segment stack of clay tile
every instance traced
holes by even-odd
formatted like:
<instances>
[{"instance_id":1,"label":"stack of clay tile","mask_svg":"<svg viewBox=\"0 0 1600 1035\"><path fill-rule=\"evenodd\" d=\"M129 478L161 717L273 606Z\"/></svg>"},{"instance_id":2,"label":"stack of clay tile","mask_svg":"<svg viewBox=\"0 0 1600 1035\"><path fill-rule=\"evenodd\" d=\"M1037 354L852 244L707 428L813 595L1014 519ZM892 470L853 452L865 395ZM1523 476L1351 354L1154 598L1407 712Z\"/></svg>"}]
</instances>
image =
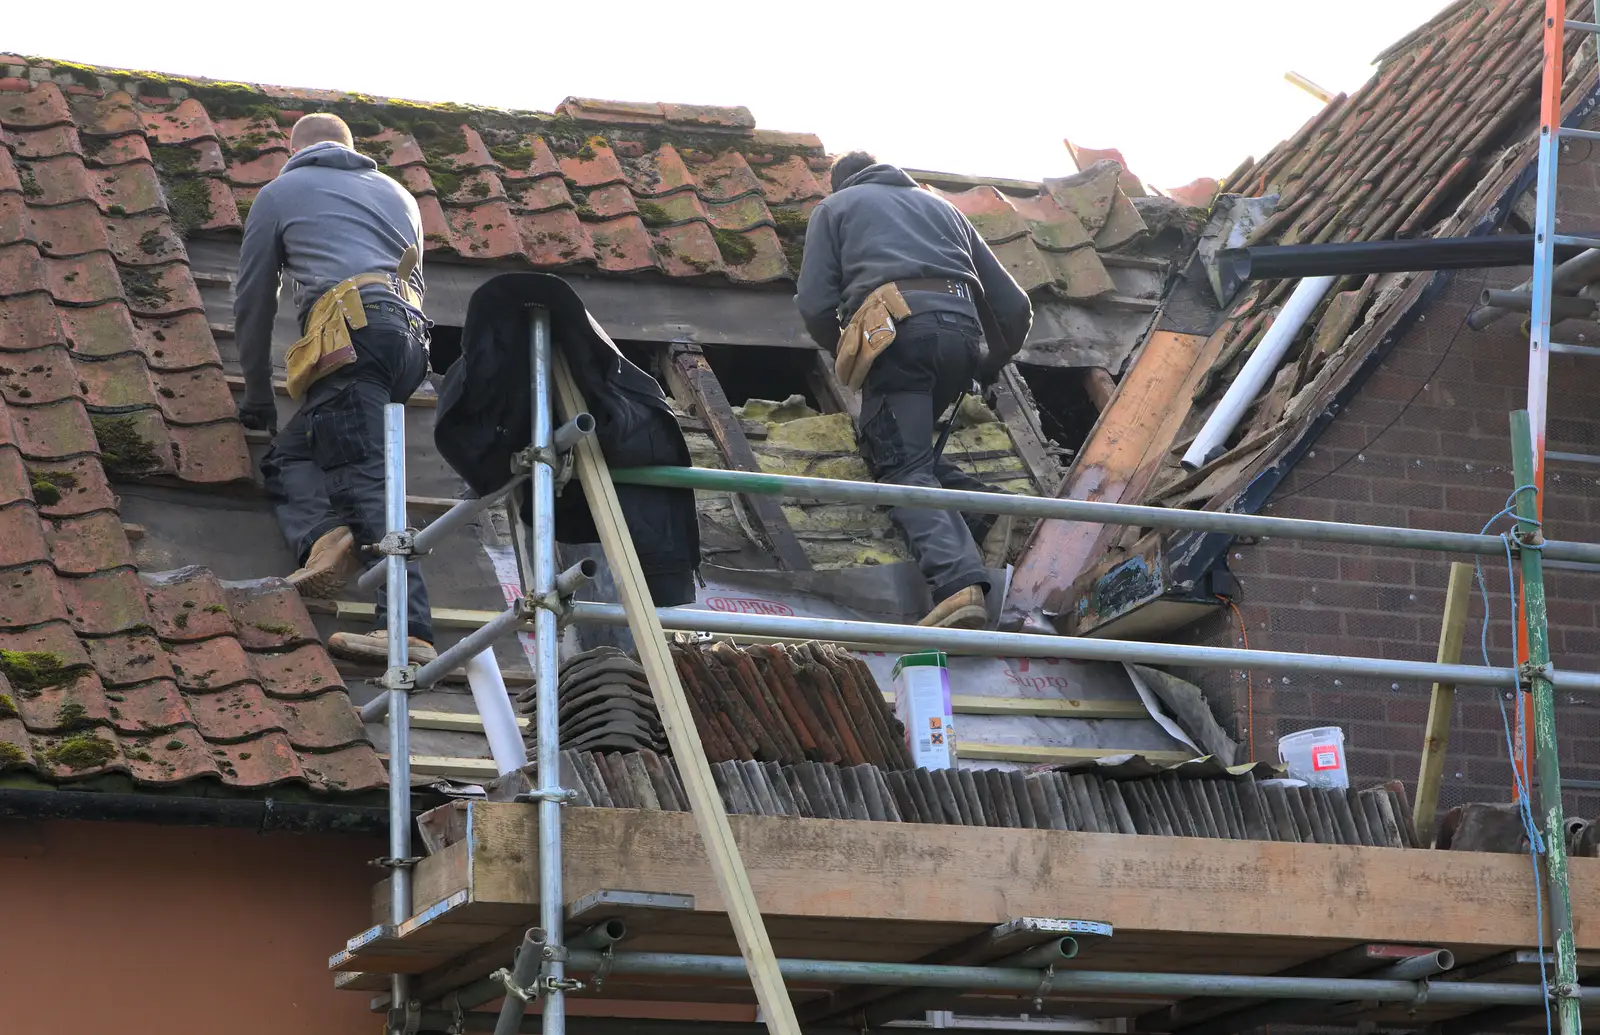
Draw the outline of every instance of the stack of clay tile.
<instances>
[{"instance_id":1,"label":"stack of clay tile","mask_svg":"<svg viewBox=\"0 0 1600 1035\"><path fill-rule=\"evenodd\" d=\"M611 750L615 751L666 750L664 730L643 669L635 659L613 647L601 647L573 656L562 667L558 690L560 739L563 747L586 751ZM518 710L534 719L536 688L530 687L517 696ZM535 725L531 720L523 734L531 754L536 751Z\"/></svg>"},{"instance_id":2,"label":"stack of clay tile","mask_svg":"<svg viewBox=\"0 0 1600 1035\"><path fill-rule=\"evenodd\" d=\"M706 645L682 639L672 645L672 653L709 760L796 764L811 761L857 766L871 764L889 771L911 767L902 725L894 718L865 662L834 645L814 642L739 648L724 642Z\"/></svg>"},{"instance_id":3,"label":"stack of clay tile","mask_svg":"<svg viewBox=\"0 0 1600 1035\"><path fill-rule=\"evenodd\" d=\"M875 765L841 766L815 762L786 765L775 762L723 761L710 766L726 811L737 814L1062 830L1083 832L1418 848L1404 788L1397 781L1359 791L1289 786L1248 773L1237 776L1181 777L1173 772L1137 778L1113 778L1090 771L911 770L887 773ZM688 811L688 801L673 760L649 751L621 753L563 751L562 783L576 792L575 806Z\"/></svg>"}]
</instances>

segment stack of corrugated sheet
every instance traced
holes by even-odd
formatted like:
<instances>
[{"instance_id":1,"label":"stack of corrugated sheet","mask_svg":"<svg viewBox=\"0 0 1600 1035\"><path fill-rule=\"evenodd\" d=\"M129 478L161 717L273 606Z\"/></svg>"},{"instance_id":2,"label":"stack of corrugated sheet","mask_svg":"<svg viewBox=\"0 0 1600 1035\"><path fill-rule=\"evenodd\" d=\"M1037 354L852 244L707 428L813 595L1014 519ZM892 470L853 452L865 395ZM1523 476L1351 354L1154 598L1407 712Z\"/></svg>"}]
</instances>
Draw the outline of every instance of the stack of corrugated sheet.
<instances>
[{"instance_id":1,"label":"stack of corrugated sheet","mask_svg":"<svg viewBox=\"0 0 1600 1035\"><path fill-rule=\"evenodd\" d=\"M1092 771L908 770L887 772L871 764L843 766L808 761L796 765L751 761L723 761L712 765L713 776L729 813L1257 840L1418 848L1403 785L1396 782L1359 791L1291 786L1280 780L1258 779L1255 771L1225 776L1181 776L1174 771L1138 778L1112 778ZM564 751L563 785L577 790L576 805L687 811L687 801L672 761L647 750L628 754Z\"/></svg>"}]
</instances>

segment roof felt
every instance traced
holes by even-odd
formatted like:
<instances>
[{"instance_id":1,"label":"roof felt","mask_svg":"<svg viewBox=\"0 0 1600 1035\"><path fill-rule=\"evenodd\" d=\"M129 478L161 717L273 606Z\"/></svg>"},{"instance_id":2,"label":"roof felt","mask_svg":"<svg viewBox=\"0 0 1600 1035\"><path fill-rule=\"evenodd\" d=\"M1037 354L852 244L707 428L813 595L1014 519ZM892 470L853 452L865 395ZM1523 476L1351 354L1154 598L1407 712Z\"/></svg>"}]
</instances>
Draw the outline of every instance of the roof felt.
<instances>
[{"instance_id":1,"label":"roof felt","mask_svg":"<svg viewBox=\"0 0 1600 1035\"><path fill-rule=\"evenodd\" d=\"M26 769L49 781L71 781L115 771L151 788L209 777L241 790L295 782L326 792L380 786L385 774L296 594L279 580L225 586L200 570L137 574L110 479L161 476L200 486L251 478L250 458L182 241L185 225L221 225L192 215L229 195L165 178L158 155L167 124L142 112L130 96L0 73L0 732L0 771Z\"/></svg>"},{"instance_id":2,"label":"roof felt","mask_svg":"<svg viewBox=\"0 0 1600 1035\"><path fill-rule=\"evenodd\" d=\"M1337 97L1287 141L1232 179L1226 190L1246 196L1280 195L1276 211L1252 232L1252 244L1292 244L1468 234L1485 217L1509 178L1532 160L1541 66L1542 0L1460 0L1380 55L1377 72L1358 92ZM1415 303L1423 274L1344 279L1307 323L1303 344L1292 349L1241 422L1225 455L1190 474L1170 455L1146 499L1181 506L1229 506L1258 476L1302 441L1317 417L1360 370L1399 312ZM1203 354L1212 357L1176 442L1187 442L1200 427L1295 284L1281 281L1251 283L1229 308ZM1582 33L1568 32L1565 95L1569 107L1593 80L1594 56ZM1588 16L1591 0L1570 0L1569 17Z\"/></svg>"},{"instance_id":3,"label":"roof felt","mask_svg":"<svg viewBox=\"0 0 1600 1035\"><path fill-rule=\"evenodd\" d=\"M750 286L793 279L798 269L808 212L827 192L828 158L817 136L760 130L747 108L567 99L551 114L376 99L357 94L221 83L0 55L0 76L42 87L25 102L27 125L37 131L37 149L66 153L74 131L106 165L137 164L139 177L118 186L137 191L137 209L120 196L103 200L133 213L151 209L164 191L181 230L239 230L251 199L288 161L288 127L306 111L329 110L347 119L359 148L413 193L421 209L427 250L468 260L525 263L534 268L710 279ZM1094 253L1132 245L1144 226L1106 168L1089 166L1076 177L1001 191L986 180L966 179L961 190L941 192L972 219L1003 261L1030 291L1082 302L1113 293L1110 278ZM57 172L46 169L51 191L74 189ZM130 227L120 240L139 244L144 227Z\"/></svg>"}]
</instances>

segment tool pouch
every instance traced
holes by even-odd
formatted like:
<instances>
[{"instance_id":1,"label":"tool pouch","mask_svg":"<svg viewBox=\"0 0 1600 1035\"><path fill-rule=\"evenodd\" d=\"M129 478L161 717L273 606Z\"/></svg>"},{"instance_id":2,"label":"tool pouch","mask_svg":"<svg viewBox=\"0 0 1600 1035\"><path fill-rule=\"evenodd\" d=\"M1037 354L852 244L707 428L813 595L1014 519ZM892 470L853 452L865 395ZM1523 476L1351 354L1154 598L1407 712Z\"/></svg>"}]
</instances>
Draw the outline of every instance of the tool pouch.
<instances>
[{"instance_id":1,"label":"tool pouch","mask_svg":"<svg viewBox=\"0 0 1600 1035\"><path fill-rule=\"evenodd\" d=\"M842 332L836 355L835 369L840 381L855 390L860 390L875 359L894 342L896 334L896 320L904 319L912 313L895 283L891 282L882 285L869 294Z\"/></svg>"}]
</instances>

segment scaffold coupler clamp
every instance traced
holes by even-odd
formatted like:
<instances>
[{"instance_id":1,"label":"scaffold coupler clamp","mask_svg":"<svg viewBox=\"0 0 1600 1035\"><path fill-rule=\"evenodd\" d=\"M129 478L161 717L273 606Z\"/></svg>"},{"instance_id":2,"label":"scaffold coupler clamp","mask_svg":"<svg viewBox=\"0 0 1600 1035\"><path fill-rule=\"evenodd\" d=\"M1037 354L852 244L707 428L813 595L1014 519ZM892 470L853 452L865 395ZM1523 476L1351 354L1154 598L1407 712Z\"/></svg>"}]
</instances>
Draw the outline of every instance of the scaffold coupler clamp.
<instances>
[{"instance_id":1,"label":"scaffold coupler clamp","mask_svg":"<svg viewBox=\"0 0 1600 1035\"><path fill-rule=\"evenodd\" d=\"M1040 984L1035 990L1033 996L1033 1008L1035 1013L1042 1013L1044 1000L1051 991L1055 974L1055 967L1051 965L1046 967L1042 973Z\"/></svg>"},{"instance_id":2,"label":"scaffold coupler clamp","mask_svg":"<svg viewBox=\"0 0 1600 1035\"><path fill-rule=\"evenodd\" d=\"M1513 551L1520 555L1522 549L1538 551L1543 549L1546 541L1541 528L1537 525L1526 528L1519 524L1512 527L1508 533Z\"/></svg>"},{"instance_id":3,"label":"scaffold coupler clamp","mask_svg":"<svg viewBox=\"0 0 1600 1035\"><path fill-rule=\"evenodd\" d=\"M387 690L398 690L408 694L416 691L416 676L420 667L414 663L403 666L389 668L375 681L377 685Z\"/></svg>"},{"instance_id":4,"label":"scaffold coupler clamp","mask_svg":"<svg viewBox=\"0 0 1600 1035\"><path fill-rule=\"evenodd\" d=\"M1408 1009L1413 1013L1423 1008L1428 1000L1431 984L1429 977L1423 977L1416 980L1417 992L1408 1005Z\"/></svg>"},{"instance_id":5,"label":"scaffold coupler clamp","mask_svg":"<svg viewBox=\"0 0 1600 1035\"><path fill-rule=\"evenodd\" d=\"M1531 661L1519 663L1518 672L1519 689L1526 691L1531 691L1536 680L1541 679L1552 683L1553 667L1549 662L1536 664Z\"/></svg>"},{"instance_id":6,"label":"scaffold coupler clamp","mask_svg":"<svg viewBox=\"0 0 1600 1035\"><path fill-rule=\"evenodd\" d=\"M1566 999L1582 999L1582 989L1578 982L1569 982L1551 981L1548 986L1548 997L1557 1004Z\"/></svg>"},{"instance_id":7,"label":"scaffold coupler clamp","mask_svg":"<svg viewBox=\"0 0 1600 1035\"><path fill-rule=\"evenodd\" d=\"M584 981L568 978L556 978L550 972L550 964L565 964L569 958L568 948L563 945L557 946L546 943L541 948L542 962L538 983L542 992L573 992L582 991L585 987Z\"/></svg>"},{"instance_id":8,"label":"scaffold coupler clamp","mask_svg":"<svg viewBox=\"0 0 1600 1035\"><path fill-rule=\"evenodd\" d=\"M396 1035L415 1035L420 1031L422 1024L422 1002L416 999L408 999L404 1006L390 1010L388 1030Z\"/></svg>"},{"instance_id":9,"label":"scaffold coupler clamp","mask_svg":"<svg viewBox=\"0 0 1600 1035\"><path fill-rule=\"evenodd\" d=\"M366 548L369 551L386 557L399 555L407 558L425 555L415 550L415 528L388 532L377 542Z\"/></svg>"}]
</instances>

